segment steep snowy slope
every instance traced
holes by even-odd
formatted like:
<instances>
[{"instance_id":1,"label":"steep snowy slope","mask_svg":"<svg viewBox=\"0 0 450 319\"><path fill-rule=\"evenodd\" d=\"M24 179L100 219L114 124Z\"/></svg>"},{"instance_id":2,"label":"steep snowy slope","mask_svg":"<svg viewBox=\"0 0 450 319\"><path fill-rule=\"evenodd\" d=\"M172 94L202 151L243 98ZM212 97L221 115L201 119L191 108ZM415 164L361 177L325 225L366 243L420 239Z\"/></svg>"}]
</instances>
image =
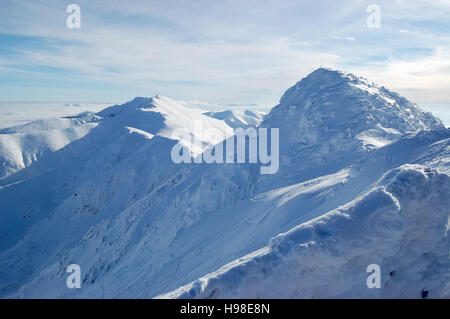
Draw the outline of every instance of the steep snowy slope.
<instances>
[{"instance_id":1,"label":"steep snowy slope","mask_svg":"<svg viewBox=\"0 0 450 319\"><path fill-rule=\"evenodd\" d=\"M157 201L160 192L182 178L184 170L170 160L171 149L179 141L169 138L172 129L183 128L187 131L192 130L192 112L164 96L153 98L138 98L124 105L111 107L96 115L101 118L97 126L91 129L88 134L57 151L52 155L59 160L51 165L43 158L34 164L3 180L0 189L1 212L0 217L0 267L2 275L0 281L0 293L2 294L16 288L36 275L42 268L60 258L62 253L81 239L91 227L106 219L113 219L121 212L144 196L151 194ZM195 113L195 119L202 122L204 128L212 128L231 133L232 129L220 121ZM216 136L204 137L204 149L208 146L207 142L218 143ZM193 138L202 139L197 132L191 132ZM203 151L192 149L193 154ZM29 134L36 134L37 130Z\"/></svg>"},{"instance_id":2,"label":"steep snowy slope","mask_svg":"<svg viewBox=\"0 0 450 319\"><path fill-rule=\"evenodd\" d=\"M370 192L339 208L272 238L267 246L232 262L224 266L217 271L173 292L160 296L162 298L327 298L381 298L392 297L421 298L422 289L428 291L431 298L450 298L450 239L449 232L450 210L450 177L417 165L405 165L384 175ZM381 289L368 289L366 267L374 263L381 267Z\"/></svg>"},{"instance_id":3,"label":"steep snowy slope","mask_svg":"<svg viewBox=\"0 0 450 319\"><path fill-rule=\"evenodd\" d=\"M28 170L41 164L37 163L5 179L9 185L0 188L0 201L6 204L6 213L0 214L0 297L121 297L148 298L169 292L196 280L243 256L264 248L270 239L293 228L341 207L352 207L351 201L368 203L365 196L393 183L381 178L387 172L408 163L413 163L433 167L443 173L449 173L450 131L443 128L439 120L424 112L396 94L368 83L363 79L337 71L319 69L288 90L280 102L263 121L262 126L280 128L280 169L275 175L260 175L259 164L174 164L170 158L170 150L177 141L170 138L175 128L191 129L193 120L205 121L204 127L214 127L225 132L230 129L225 123L189 110L166 98L138 98L122 106L114 106L98 114L102 121L86 135L57 152L63 160L49 170L22 181ZM83 277L83 289L72 290L67 288L65 266L74 262L81 266ZM388 141L370 147L367 137ZM441 200L431 198L423 201L432 205L438 204ZM436 189L435 184L424 182L424 188ZM195 287L195 296L206 296ZM348 289L338 296L351 296ZM403 195L392 192L399 202ZM359 274L347 280L358 280ZM423 170L418 166L407 170L418 170ZM324 252L322 258L333 257ZM193 154L203 151L192 149ZM356 222L350 226L357 229Z\"/></svg>"},{"instance_id":4,"label":"steep snowy slope","mask_svg":"<svg viewBox=\"0 0 450 319\"><path fill-rule=\"evenodd\" d=\"M216 111L218 112L211 111L203 113L205 115L217 119L225 121L228 125L234 129L241 127L242 128L255 127L259 126L263 119L264 113L255 111L246 110L242 111L238 110L226 110L222 111Z\"/></svg>"},{"instance_id":5,"label":"steep snowy slope","mask_svg":"<svg viewBox=\"0 0 450 319\"><path fill-rule=\"evenodd\" d=\"M24 286L16 296L23 297L51 296L72 297L74 292L66 289L63 282L65 277L64 263L77 261L89 269L84 288L75 293L81 297L151 297L178 287L206 274L229 262L264 246L269 239L298 225L346 203L372 189L381 172L374 172L370 159L347 171L264 193L236 203L226 209L211 211L196 222L187 211L193 207L185 207L180 211L178 204L181 197L174 201L171 197L182 192L183 185L174 188L171 195L160 203L150 195L140 200L138 205L133 205L114 221L105 221L90 230L75 248L67 252L61 258L62 264L56 263L48 268L30 283ZM446 132L446 142L437 149L435 141L443 137L443 133L437 134L430 132L428 137L416 136L406 145L401 141L392 145L398 146L398 151L379 152L376 156L378 162L389 168L405 161L414 163L425 154L435 157L432 153L439 154L446 149L449 157L450 132ZM404 157L403 146L418 152Z\"/></svg>"}]
</instances>

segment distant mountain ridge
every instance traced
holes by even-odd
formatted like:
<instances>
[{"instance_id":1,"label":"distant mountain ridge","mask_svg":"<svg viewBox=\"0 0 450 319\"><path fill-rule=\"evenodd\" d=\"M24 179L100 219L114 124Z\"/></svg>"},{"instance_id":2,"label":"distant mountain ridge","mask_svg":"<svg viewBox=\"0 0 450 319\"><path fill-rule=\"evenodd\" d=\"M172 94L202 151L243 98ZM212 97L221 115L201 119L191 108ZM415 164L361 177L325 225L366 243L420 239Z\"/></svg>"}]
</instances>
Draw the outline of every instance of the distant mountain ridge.
<instances>
[{"instance_id":1,"label":"distant mountain ridge","mask_svg":"<svg viewBox=\"0 0 450 319\"><path fill-rule=\"evenodd\" d=\"M256 111L244 110L245 111L235 110L226 110L222 111L211 111L203 113L203 114L213 118L225 121L231 128L235 129L240 127L241 128L258 127L262 121L264 116L264 113Z\"/></svg>"}]
</instances>

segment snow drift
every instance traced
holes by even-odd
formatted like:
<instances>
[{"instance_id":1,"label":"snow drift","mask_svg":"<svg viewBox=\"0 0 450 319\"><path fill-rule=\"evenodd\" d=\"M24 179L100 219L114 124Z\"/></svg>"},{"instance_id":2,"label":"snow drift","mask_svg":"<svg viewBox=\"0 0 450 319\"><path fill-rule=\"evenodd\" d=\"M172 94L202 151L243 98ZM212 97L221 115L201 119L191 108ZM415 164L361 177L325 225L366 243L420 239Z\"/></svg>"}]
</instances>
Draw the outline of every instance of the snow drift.
<instances>
[{"instance_id":1,"label":"snow drift","mask_svg":"<svg viewBox=\"0 0 450 319\"><path fill-rule=\"evenodd\" d=\"M387 173L369 193L349 203L271 239L268 246L236 260L188 285L160 297L193 298L355 298L420 298L422 290L428 290L430 298L450 298L450 239L449 234L450 208L450 176L416 165L405 165ZM371 264L378 264L382 271L382 289L367 289L365 268Z\"/></svg>"}]
</instances>

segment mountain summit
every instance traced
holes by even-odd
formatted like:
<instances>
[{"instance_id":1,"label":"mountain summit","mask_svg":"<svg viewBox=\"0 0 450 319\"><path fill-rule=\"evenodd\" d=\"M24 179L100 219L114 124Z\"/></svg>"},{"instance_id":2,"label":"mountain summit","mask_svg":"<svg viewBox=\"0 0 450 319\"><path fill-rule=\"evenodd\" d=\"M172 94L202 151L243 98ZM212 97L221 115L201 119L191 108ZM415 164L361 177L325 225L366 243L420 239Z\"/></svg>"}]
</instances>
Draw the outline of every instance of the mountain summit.
<instances>
[{"instance_id":1,"label":"mountain summit","mask_svg":"<svg viewBox=\"0 0 450 319\"><path fill-rule=\"evenodd\" d=\"M409 134L414 134L418 132L443 129L443 125L439 119L424 111L400 95L370 82L366 79L349 73L323 68L319 68L299 81L285 92L280 101L263 120L261 127L280 127L280 154L280 171L289 181L317 177L325 172L330 173L348 165L373 150L390 144Z\"/></svg>"},{"instance_id":2,"label":"mountain summit","mask_svg":"<svg viewBox=\"0 0 450 319\"><path fill-rule=\"evenodd\" d=\"M284 127L288 124L292 133L291 141L295 143L311 144L324 141L339 135L343 135L349 138L355 137L361 141L363 145L370 149L379 147L391 142L403 134L412 133L421 130L431 130L443 128L441 121L429 113L423 111L414 104L396 93L370 82L364 78L340 71L321 68L308 75L286 91L280 100L279 105L274 108L265 121L265 125Z\"/></svg>"}]
</instances>

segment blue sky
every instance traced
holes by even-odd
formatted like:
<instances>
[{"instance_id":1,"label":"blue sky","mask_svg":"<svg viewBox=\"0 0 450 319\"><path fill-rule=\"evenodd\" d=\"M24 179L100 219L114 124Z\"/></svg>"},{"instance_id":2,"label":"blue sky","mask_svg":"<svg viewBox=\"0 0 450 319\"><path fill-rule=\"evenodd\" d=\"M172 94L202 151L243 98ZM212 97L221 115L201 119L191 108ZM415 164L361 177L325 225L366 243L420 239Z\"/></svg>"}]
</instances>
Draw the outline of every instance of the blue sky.
<instances>
[{"instance_id":1,"label":"blue sky","mask_svg":"<svg viewBox=\"0 0 450 319\"><path fill-rule=\"evenodd\" d=\"M220 103L275 105L283 92L301 78L321 65L352 72L396 91L417 103L447 107L450 97L450 1L429 0L425 1L288 1L241 0L219 1L110 1L0 0L0 101L38 101L105 102L118 103L139 96L165 95L175 99L212 101ZM66 8L72 2L81 6L81 29L69 29L66 25L67 13ZM367 28L367 5L377 3L381 9L381 28Z\"/></svg>"}]
</instances>

